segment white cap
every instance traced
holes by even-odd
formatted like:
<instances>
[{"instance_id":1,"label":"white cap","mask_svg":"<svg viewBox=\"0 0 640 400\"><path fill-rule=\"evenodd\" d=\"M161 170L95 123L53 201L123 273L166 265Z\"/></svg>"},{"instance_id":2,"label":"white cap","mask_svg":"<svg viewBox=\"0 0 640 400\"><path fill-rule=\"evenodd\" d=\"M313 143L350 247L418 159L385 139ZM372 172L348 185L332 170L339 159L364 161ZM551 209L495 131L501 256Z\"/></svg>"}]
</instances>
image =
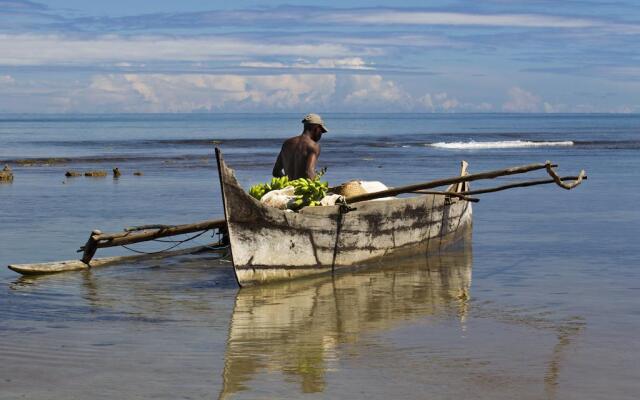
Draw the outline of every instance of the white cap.
<instances>
[{"instance_id":1,"label":"white cap","mask_svg":"<svg viewBox=\"0 0 640 400\"><path fill-rule=\"evenodd\" d=\"M304 124L314 124L322 126L323 132L328 132L328 130L324 124L324 123L320 115L314 113L310 113L305 116L301 122Z\"/></svg>"}]
</instances>

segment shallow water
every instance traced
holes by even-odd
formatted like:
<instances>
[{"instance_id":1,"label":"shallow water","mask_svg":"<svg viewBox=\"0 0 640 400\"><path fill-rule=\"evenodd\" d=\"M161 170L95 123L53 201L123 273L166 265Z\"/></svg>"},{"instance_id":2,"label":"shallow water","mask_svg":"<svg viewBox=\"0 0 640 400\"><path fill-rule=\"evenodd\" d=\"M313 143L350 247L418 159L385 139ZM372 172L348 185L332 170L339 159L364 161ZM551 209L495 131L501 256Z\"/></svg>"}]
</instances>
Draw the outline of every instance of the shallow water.
<instances>
[{"instance_id":1,"label":"shallow water","mask_svg":"<svg viewBox=\"0 0 640 400\"><path fill-rule=\"evenodd\" d=\"M331 131L324 139L320 165L327 165L330 183L353 178L379 179L391 186L457 174L459 159L469 160L472 172L550 159L560 164L560 172L570 176L585 167L590 180L571 193L555 187L537 187L486 195L474 208L473 250L464 253L391 264L386 269L239 290L228 262L207 254L121 265L33 279L0 269L0 398L61 399L80 398L406 398L495 398L632 399L638 390L640 257L635 240L639 221L640 116L387 115L373 116L325 115ZM296 133L298 115L160 116L13 116L0 118L0 159L11 162L16 176L13 184L0 185L0 264L73 258L91 229L118 230L125 226L153 223L183 223L222 215L211 141L220 141L226 159L246 185L267 179L282 137ZM477 147L434 148L431 143L517 142L573 141L572 146ZM108 169L117 166L124 172L119 179L64 178L65 169ZM256 121L269 133L256 135ZM133 170L143 170L144 176L133 177ZM99 250L99 256L121 252ZM148 250L160 248L140 245L136 249Z\"/></svg>"}]
</instances>

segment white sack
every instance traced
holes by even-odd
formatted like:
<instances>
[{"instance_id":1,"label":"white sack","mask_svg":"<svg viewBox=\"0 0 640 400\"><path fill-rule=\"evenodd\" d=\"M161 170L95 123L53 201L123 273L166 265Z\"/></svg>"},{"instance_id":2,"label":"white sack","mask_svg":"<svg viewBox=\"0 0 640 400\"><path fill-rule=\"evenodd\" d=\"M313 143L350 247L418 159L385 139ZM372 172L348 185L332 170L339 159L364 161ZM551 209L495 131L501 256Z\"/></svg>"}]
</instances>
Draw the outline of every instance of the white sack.
<instances>
[{"instance_id":1,"label":"white sack","mask_svg":"<svg viewBox=\"0 0 640 400\"><path fill-rule=\"evenodd\" d=\"M274 190L267 193L261 198L260 202L268 206L284 210L288 208L289 203L295 200L296 196L294 195L295 189L293 186L288 186L280 190Z\"/></svg>"},{"instance_id":2,"label":"white sack","mask_svg":"<svg viewBox=\"0 0 640 400\"><path fill-rule=\"evenodd\" d=\"M332 194L325 196L320 202L321 206L333 206L337 204L335 203L341 202L344 198L343 196L336 194Z\"/></svg>"},{"instance_id":3,"label":"white sack","mask_svg":"<svg viewBox=\"0 0 640 400\"><path fill-rule=\"evenodd\" d=\"M388 190L388 187L381 182L377 181L358 181L363 190L367 193L373 193Z\"/></svg>"}]
</instances>

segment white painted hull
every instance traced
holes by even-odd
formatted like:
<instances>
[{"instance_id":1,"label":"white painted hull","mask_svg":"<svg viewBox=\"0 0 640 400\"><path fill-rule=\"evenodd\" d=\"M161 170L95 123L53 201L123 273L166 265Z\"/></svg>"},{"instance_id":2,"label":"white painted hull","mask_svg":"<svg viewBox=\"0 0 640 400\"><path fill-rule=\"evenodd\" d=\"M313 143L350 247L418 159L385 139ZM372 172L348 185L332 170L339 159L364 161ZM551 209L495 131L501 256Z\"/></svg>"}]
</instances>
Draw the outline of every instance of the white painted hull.
<instances>
[{"instance_id":1,"label":"white painted hull","mask_svg":"<svg viewBox=\"0 0 640 400\"><path fill-rule=\"evenodd\" d=\"M412 197L356 203L349 211L339 206L323 207L308 207L298 212L285 211L263 205L249 195L238 183L232 170L228 168L218 151L218 161L227 226L231 247L232 258L238 282L241 286L264 282L294 278L377 264L388 257L400 257L422 255L445 250L470 240L472 221L472 208L470 202L440 195L427 194Z\"/></svg>"}]
</instances>

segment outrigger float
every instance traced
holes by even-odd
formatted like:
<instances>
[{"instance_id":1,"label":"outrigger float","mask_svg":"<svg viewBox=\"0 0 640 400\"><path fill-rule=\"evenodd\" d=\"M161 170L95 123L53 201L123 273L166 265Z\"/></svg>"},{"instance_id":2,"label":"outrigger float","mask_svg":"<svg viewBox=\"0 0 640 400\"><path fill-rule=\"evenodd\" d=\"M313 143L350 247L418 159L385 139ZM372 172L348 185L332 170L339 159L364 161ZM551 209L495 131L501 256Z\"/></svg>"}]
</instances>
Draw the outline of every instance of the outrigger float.
<instances>
[{"instance_id":1,"label":"outrigger float","mask_svg":"<svg viewBox=\"0 0 640 400\"><path fill-rule=\"evenodd\" d=\"M216 147L216 154L225 218L175 226L151 225L126 229L122 232L105 234L94 230L80 251L84 254L80 260L32 264L13 264L8 267L17 272L30 275L89 269L93 267L132 261L139 257L160 257L208 250L229 252L238 283L242 286L380 265L390 257L394 259L419 255L427 256L468 245L471 239L472 223L472 203L480 200L471 196L514 188L554 183L568 191L579 185L587 177L584 170L577 176L559 177L554 170L557 165L547 162L472 174L468 174L468 164L463 161L459 176L348 197L342 203L334 206L306 207L297 212L269 207L250 196L237 181L233 171L225 162L221 151ZM214 244L176 251L147 255L93 259L98 248L121 246L172 236L217 229L222 239ZM533 180L484 189L470 190L469 182L531 172L545 169L551 179ZM395 197L402 194L414 194L408 197ZM447 187L442 191L431 190L439 187Z\"/></svg>"}]
</instances>

